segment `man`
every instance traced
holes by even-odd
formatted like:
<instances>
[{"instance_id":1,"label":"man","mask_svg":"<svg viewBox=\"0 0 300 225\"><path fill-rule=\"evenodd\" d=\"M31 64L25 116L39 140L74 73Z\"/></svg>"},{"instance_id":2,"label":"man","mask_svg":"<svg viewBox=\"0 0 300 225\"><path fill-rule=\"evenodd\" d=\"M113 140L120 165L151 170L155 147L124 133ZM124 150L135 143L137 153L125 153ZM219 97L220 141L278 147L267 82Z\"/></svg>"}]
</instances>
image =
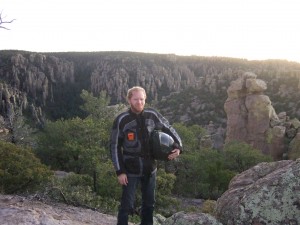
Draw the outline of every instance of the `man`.
<instances>
[{"instance_id":1,"label":"man","mask_svg":"<svg viewBox=\"0 0 300 225\"><path fill-rule=\"evenodd\" d=\"M142 199L141 220L141 225L153 225L153 215L155 200L156 172L156 162L151 153L149 145L149 138L152 131L158 127L164 132L172 136L176 144L175 147L168 156L168 160L172 160L179 156L182 150L182 144L180 138L174 129L163 116L153 109L144 109L146 97L146 93L144 89L136 86L128 90L127 96L127 100L130 106L129 110L117 116L114 122L111 134L111 157L118 177L118 181L122 186L122 195L121 202L118 214L118 221L117 225L128 225L128 215L133 213L134 209L135 192L138 184L141 184Z\"/></svg>"}]
</instances>

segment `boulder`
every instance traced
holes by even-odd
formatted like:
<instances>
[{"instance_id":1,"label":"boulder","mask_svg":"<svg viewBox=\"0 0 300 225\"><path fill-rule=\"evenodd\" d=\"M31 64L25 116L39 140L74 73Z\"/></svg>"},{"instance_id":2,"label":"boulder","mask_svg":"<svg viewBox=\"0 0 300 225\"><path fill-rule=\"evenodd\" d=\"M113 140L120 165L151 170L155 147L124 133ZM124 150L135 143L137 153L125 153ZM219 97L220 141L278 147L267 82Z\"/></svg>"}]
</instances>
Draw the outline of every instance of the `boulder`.
<instances>
[{"instance_id":1,"label":"boulder","mask_svg":"<svg viewBox=\"0 0 300 225\"><path fill-rule=\"evenodd\" d=\"M297 161L286 160L268 163L261 163L238 175L231 180L228 190L218 199L216 210L216 218L224 224L233 225L272 225L295 224L300 224L300 159L296 160Z\"/></svg>"},{"instance_id":2,"label":"boulder","mask_svg":"<svg viewBox=\"0 0 300 225\"><path fill-rule=\"evenodd\" d=\"M209 214L202 213L198 213L190 214L192 213L187 214L183 212L178 212L165 220L162 225L206 225L222 225L222 224Z\"/></svg>"}]
</instances>

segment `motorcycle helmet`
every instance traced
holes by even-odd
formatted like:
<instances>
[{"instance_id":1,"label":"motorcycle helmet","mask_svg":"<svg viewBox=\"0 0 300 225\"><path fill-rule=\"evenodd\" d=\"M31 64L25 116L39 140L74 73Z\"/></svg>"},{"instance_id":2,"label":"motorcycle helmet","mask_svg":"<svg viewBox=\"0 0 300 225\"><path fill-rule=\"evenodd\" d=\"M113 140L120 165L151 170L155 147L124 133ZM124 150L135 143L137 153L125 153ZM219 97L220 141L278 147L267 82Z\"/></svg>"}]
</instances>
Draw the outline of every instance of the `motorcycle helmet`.
<instances>
[{"instance_id":1,"label":"motorcycle helmet","mask_svg":"<svg viewBox=\"0 0 300 225\"><path fill-rule=\"evenodd\" d=\"M151 135L150 142L151 149L153 157L158 160L168 161L168 156L170 153L174 148L174 139L169 135L163 132L158 130L154 130Z\"/></svg>"}]
</instances>

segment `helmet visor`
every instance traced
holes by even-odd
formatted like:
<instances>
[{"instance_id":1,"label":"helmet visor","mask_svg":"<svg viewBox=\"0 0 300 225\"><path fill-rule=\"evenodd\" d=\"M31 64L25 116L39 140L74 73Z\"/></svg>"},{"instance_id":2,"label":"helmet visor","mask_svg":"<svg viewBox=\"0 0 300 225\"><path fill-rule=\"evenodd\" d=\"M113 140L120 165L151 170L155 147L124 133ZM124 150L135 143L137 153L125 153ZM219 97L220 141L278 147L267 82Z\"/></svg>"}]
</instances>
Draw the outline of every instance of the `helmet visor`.
<instances>
[{"instance_id":1,"label":"helmet visor","mask_svg":"<svg viewBox=\"0 0 300 225\"><path fill-rule=\"evenodd\" d=\"M160 143L162 146L171 147L172 147L172 146L174 143L174 139L169 135L162 132L159 132L159 135Z\"/></svg>"}]
</instances>

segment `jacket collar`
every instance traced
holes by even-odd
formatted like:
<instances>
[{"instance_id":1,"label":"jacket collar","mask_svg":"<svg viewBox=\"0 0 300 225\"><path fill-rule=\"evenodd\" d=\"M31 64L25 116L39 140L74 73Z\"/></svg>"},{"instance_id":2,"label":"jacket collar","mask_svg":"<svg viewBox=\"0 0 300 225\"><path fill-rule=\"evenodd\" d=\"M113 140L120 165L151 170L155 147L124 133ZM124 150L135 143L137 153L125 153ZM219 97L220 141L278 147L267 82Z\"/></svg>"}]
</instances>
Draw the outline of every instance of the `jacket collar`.
<instances>
[{"instance_id":1,"label":"jacket collar","mask_svg":"<svg viewBox=\"0 0 300 225\"><path fill-rule=\"evenodd\" d=\"M141 113L137 114L133 112L132 111L130 107L128 110L129 114L133 116L133 117L137 117L145 115L144 114L144 109Z\"/></svg>"}]
</instances>

